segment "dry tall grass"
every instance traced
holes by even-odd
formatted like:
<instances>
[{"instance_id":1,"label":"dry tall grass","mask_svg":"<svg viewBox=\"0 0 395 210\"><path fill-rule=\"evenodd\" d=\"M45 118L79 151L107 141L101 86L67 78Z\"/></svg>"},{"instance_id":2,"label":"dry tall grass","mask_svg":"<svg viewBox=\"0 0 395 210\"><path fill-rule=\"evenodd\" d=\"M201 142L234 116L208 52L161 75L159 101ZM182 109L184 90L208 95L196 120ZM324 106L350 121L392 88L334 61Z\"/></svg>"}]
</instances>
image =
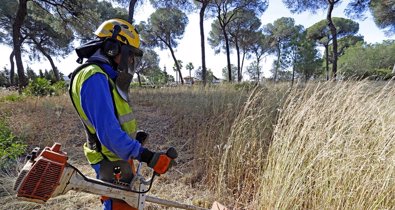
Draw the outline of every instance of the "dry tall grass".
<instances>
[{"instance_id":1,"label":"dry tall grass","mask_svg":"<svg viewBox=\"0 0 395 210\"><path fill-rule=\"evenodd\" d=\"M279 108L281 107L288 88L288 85L275 85L267 87L257 87L250 94L248 99L238 114L222 147L218 148L221 159L215 164L219 164L219 171L216 184L217 194L218 197L226 197L233 201L235 208L254 208L247 204L252 201L259 187L259 179L262 168L266 160L267 151L270 144Z\"/></svg>"},{"instance_id":2,"label":"dry tall grass","mask_svg":"<svg viewBox=\"0 0 395 210\"><path fill-rule=\"evenodd\" d=\"M259 209L393 209L395 205L395 123L395 88L392 82L385 86L370 82L341 82L336 84L332 83L309 85L306 89L300 90L296 89L292 91L283 109L275 130L272 143L269 149L267 167L263 168L263 174L261 178L260 192L258 196Z\"/></svg>"},{"instance_id":3,"label":"dry tall grass","mask_svg":"<svg viewBox=\"0 0 395 210\"><path fill-rule=\"evenodd\" d=\"M171 145L178 149L180 157L171 177L176 180L171 188L185 190L186 186L191 186L190 190L211 190L207 196L238 209L393 209L395 205L395 123L395 88L392 82L385 85L372 82L340 82L334 83L311 84L289 90L288 86L279 84L260 87L253 90L238 90L232 85L209 87L186 87L155 89L138 89L132 91L132 104L136 104L136 114L144 110L145 116L140 122L141 127L153 133L154 149L164 149ZM1 104L0 115L5 116L12 125L15 133L25 135L28 141L36 140L40 144L51 144L53 139L63 139L68 147L76 147L80 150L83 134L73 109L66 96L55 98L30 99L19 102ZM168 189L170 185L164 175L157 183L162 188ZM69 159L85 161L83 155ZM89 209L90 201L82 204ZM155 195L163 190L154 190ZM64 202L60 198L53 201Z\"/></svg>"},{"instance_id":4,"label":"dry tall grass","mask_svg":"<svg viewBox=\"0 0 395 210\"><path fill-rule=\"evenodd\" d=\"M28 152L33 147L38 146L42 148L46 146L51 145L55 142L61 143L65 146L74 146L65 144L77 142L72 139L83 139L84 134L73 106L67 94L64 94L56 97L35 97L31 96L27 97L23 97L17 101L3 101L0 105L0 117L5 118L7 122L15 135L25 138L27 144L32 146L28 148ZM83 141L76 143L81 145L85 141Z\"/></svg>"},{"instance_id":5,"label":"dry tall grass","mask_svg":"<svg viewBox=\"0 0 395 210\"><path fill-rule=\"evenodd\" d=\"M177 148L181 154L194 154L180 162L193 160L193 166L190 177L187 181L193 185L200 181L208 182L210 187L216 187L220 158L217 148L225 144L229 135L232 124L249 94L249 90L245 89L237 90L232 85L220 85L222 86L208 87L204 88L199 86L158 89L145 89L139 90L133 93L136 97L135 103L151 105L173 117L173 119L169 120L170 132L165 134L170 138L181 139L180 144Z\"/></svg>"},{"instance_id":6,"label":"dry tall grass","mask_svg":"<svg viewBox=\"0 0 395 210\"><path fill-rule=\"evenodd\" d=\"M133 93L135 97L135 103L151 105L173 116L175 120L170 120L171 133L166 134L175 138L181 138L183 143L178 148L181 154L186 153L195 154L187 160L194 160L187 182L192 185L205 183L203 187L213 189L215 199L232 205L236 208L255 208L249 205L260 186L258 179L266 159L267 151L270 144L278 113L288 89L288 84L280 84L254 88L254 90L244 89L240 90L231 85L226 85L215 87L188 87L160 89L140 89Z\"/></svg>"}]
</instances>

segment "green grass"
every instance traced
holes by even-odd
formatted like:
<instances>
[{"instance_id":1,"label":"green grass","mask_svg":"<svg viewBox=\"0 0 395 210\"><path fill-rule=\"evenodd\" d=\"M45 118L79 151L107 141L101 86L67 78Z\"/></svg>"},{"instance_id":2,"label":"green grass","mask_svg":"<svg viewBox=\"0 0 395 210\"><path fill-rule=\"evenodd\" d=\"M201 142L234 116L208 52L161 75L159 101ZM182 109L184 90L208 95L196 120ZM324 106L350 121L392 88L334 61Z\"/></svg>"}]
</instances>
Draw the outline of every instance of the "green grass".
<instances>
[{"instance_id":1,"label":"green grass","mask_svg":"<svg viewBox=\"0 0 395 210\"><path fill-rule=\"evenodd\" d=\"M9 127L4 120L5 119L0 119L0 169L5 169L10 168L10 167L20 155L24 154L27 146L24 142L23 138L14 135Z\"/></svg>"}]
</instances>

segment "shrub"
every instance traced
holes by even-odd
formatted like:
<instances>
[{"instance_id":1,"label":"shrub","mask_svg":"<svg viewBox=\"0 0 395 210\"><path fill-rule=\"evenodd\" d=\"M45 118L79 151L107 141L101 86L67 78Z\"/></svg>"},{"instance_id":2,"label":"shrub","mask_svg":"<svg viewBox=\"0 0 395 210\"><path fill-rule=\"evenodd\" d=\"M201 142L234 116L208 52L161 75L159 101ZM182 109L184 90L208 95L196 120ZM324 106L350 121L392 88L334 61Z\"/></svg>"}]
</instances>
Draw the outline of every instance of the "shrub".
<instances>
[{"instance_id":1,"label":"shrub","mask_svg":"<svg viewBox=\"0 0 395 210\"><path fill-rule=\"evenodd\" d=\"M28 95L37 96L42 96L51 95L55 93L55 90L53 86L51 86L50 81L44 78L36 78L31 82L29 83L24 92Z\"/></svg>"},{"instance_id":2,"label":"shrub","mask_svg":"<svg viewBox=\"0 0 395 210\"><path fill-rule=\"evenodd\" d=\"M18 158L18 157L24 153L27 146L23 143L23 139L18 137L13 134L8 126L4 121L5 120L0 120L0 169L10 168L12 162Z\"/></svg>"},{"instance_id":3,"label":"shrub","mask_svg":"<svg viewBox=\"0 0 395 210\"><path fill-rule=\"evenodd\" d=\"M13 102L22 100L23 98L24 97L16 93L13 94L7 95L1 98L0 97L0 102L5 101L9 101Z\"/></svg>"},{"instance_id":4,"label":"shrub","mask_svg":"<svg viewBox=\"0 0 395 210\"><path fill-rule=\"evenodd\" d=\"M139 83L137 82L133 82L130 84L130 88L138 88L139 87Z\"/></svg>"},{"instance_id":5,"label":"shrub","mask_svg":"<svg viewBox=\"0 0 395 210\"><path fill-rule=\"evenodd\" d=\"M390 79L395 75L393 74L391 69L381 68L379 68L374 70L374 74L373 76L377 81L377 79L386 80Z\"/></svg>"},{"instance_id":6,"label":"shrub","mask_svg":"<svg viewBox=\"0 0 395 210\"><path fill-rule=\"evenodd\" d=\"M54 92L55 96L56 94L57 96L62 94L66 92L68 87L68 86L65 81L59 81L57 82L52 85Z\"/></svg>"}]
</instances>

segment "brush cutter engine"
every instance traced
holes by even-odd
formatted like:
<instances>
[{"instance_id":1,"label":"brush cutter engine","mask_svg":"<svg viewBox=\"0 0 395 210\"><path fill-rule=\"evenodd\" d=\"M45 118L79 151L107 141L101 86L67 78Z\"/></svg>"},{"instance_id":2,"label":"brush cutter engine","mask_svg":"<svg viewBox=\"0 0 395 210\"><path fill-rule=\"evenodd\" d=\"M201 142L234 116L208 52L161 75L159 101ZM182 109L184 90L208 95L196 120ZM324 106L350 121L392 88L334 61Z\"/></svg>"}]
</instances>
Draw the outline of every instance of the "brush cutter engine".
<instances>
[{"instance_id":1,"label":"brush cutter engine","mask_svg":"<svg viewBox=\"0 0 395 210\"><path fill-rule=\"evenodd\" d=\"M102 195L113 198L122 199L130 205L140 210L144 208L145 201L156 203L161 205L183 209L199 210L203 210L203 208L162 199L152 196L146 195L152 185L155 176L154 172L151 179L147 180L139 173L143 163L139 163L135 176L129 186L119 185L88 177L83 174L76 168L67 162L68 158L66 153L62 151L60 143L56 143L51 147L47 147L39 153L40 148L35 148L27 159L27 161L17 178L13 189L17 192L17 197L20 199L38 203L44 203L50 198L65 194L70 190L80 191L98 195ZM218 208L219 204L217 202L212 209L224 210L227 208ZM176 152L173 147L174 151L170 151L170 154Z\"/></svg>"},{"instance_id":2,"label":"brush cutter engine","mask_svg":"<svg viewBox=\"0 0 395 210\"><path fill-rule=\"evenodd\" d=\"M17 191L17 196L34 202L43 203L47 201L53 194L57 188L60 184L60 181L63 176L67 162L67 157L66 153L60 151L60 144L56 144L51 148L46 147L37 158L39 148L35 148L30 156L28 156L28 160L27 162L19 174L13 189Z\"/></svg>"}]
</instances>

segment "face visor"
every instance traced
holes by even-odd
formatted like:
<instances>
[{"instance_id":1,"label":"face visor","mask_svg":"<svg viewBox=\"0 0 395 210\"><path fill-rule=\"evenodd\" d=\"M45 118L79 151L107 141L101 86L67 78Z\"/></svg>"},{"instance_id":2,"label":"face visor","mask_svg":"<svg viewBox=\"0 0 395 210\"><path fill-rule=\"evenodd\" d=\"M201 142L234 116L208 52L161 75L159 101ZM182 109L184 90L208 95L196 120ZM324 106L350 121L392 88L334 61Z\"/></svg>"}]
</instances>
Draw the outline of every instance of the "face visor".
<instances>
[{"instance_id":1,"label":"face visor","mask_svg":"<svg viewBox=\"0 0 395 210\"><path fill-rule=\"evenodd\" d=\"M128 68L128 74L134 75L136 72L136 70L140 64L142 59L142 57L140 56L131 55L130 57L129 55L128 61L128 65L127 70Z\"/></svg>"},{"instance_id":2,"label":"face visor","mask_svg":"<svg viewBox=\"0 0 395 210\"><path fill-rule=\"evenodd\" d=\"M121 48L121 58L120 62L118 66L118 75L116 80L116 84L117 90L118 92L125 101L129 101L128 97L130 84L133 78L133 74L135 73L136 66L140 63L143 52L139 49L126 45L122 45Z\"/></svg>"},{"instance_id":3,"label":"face visor","mask_svg":"<svg viewBox=\"0 0 395 210\"><path fill-rule=\"evenodd\" d=\"M141 50L130 46L124 45L126 46L122 48L128 52L128 55L120 55L123 56L127 56L127 72L133 76L136 71L137 66L140 64L143 53ZM121 64L122 62L122 57L121 59Z\"/></svg>"}]
</instances>

